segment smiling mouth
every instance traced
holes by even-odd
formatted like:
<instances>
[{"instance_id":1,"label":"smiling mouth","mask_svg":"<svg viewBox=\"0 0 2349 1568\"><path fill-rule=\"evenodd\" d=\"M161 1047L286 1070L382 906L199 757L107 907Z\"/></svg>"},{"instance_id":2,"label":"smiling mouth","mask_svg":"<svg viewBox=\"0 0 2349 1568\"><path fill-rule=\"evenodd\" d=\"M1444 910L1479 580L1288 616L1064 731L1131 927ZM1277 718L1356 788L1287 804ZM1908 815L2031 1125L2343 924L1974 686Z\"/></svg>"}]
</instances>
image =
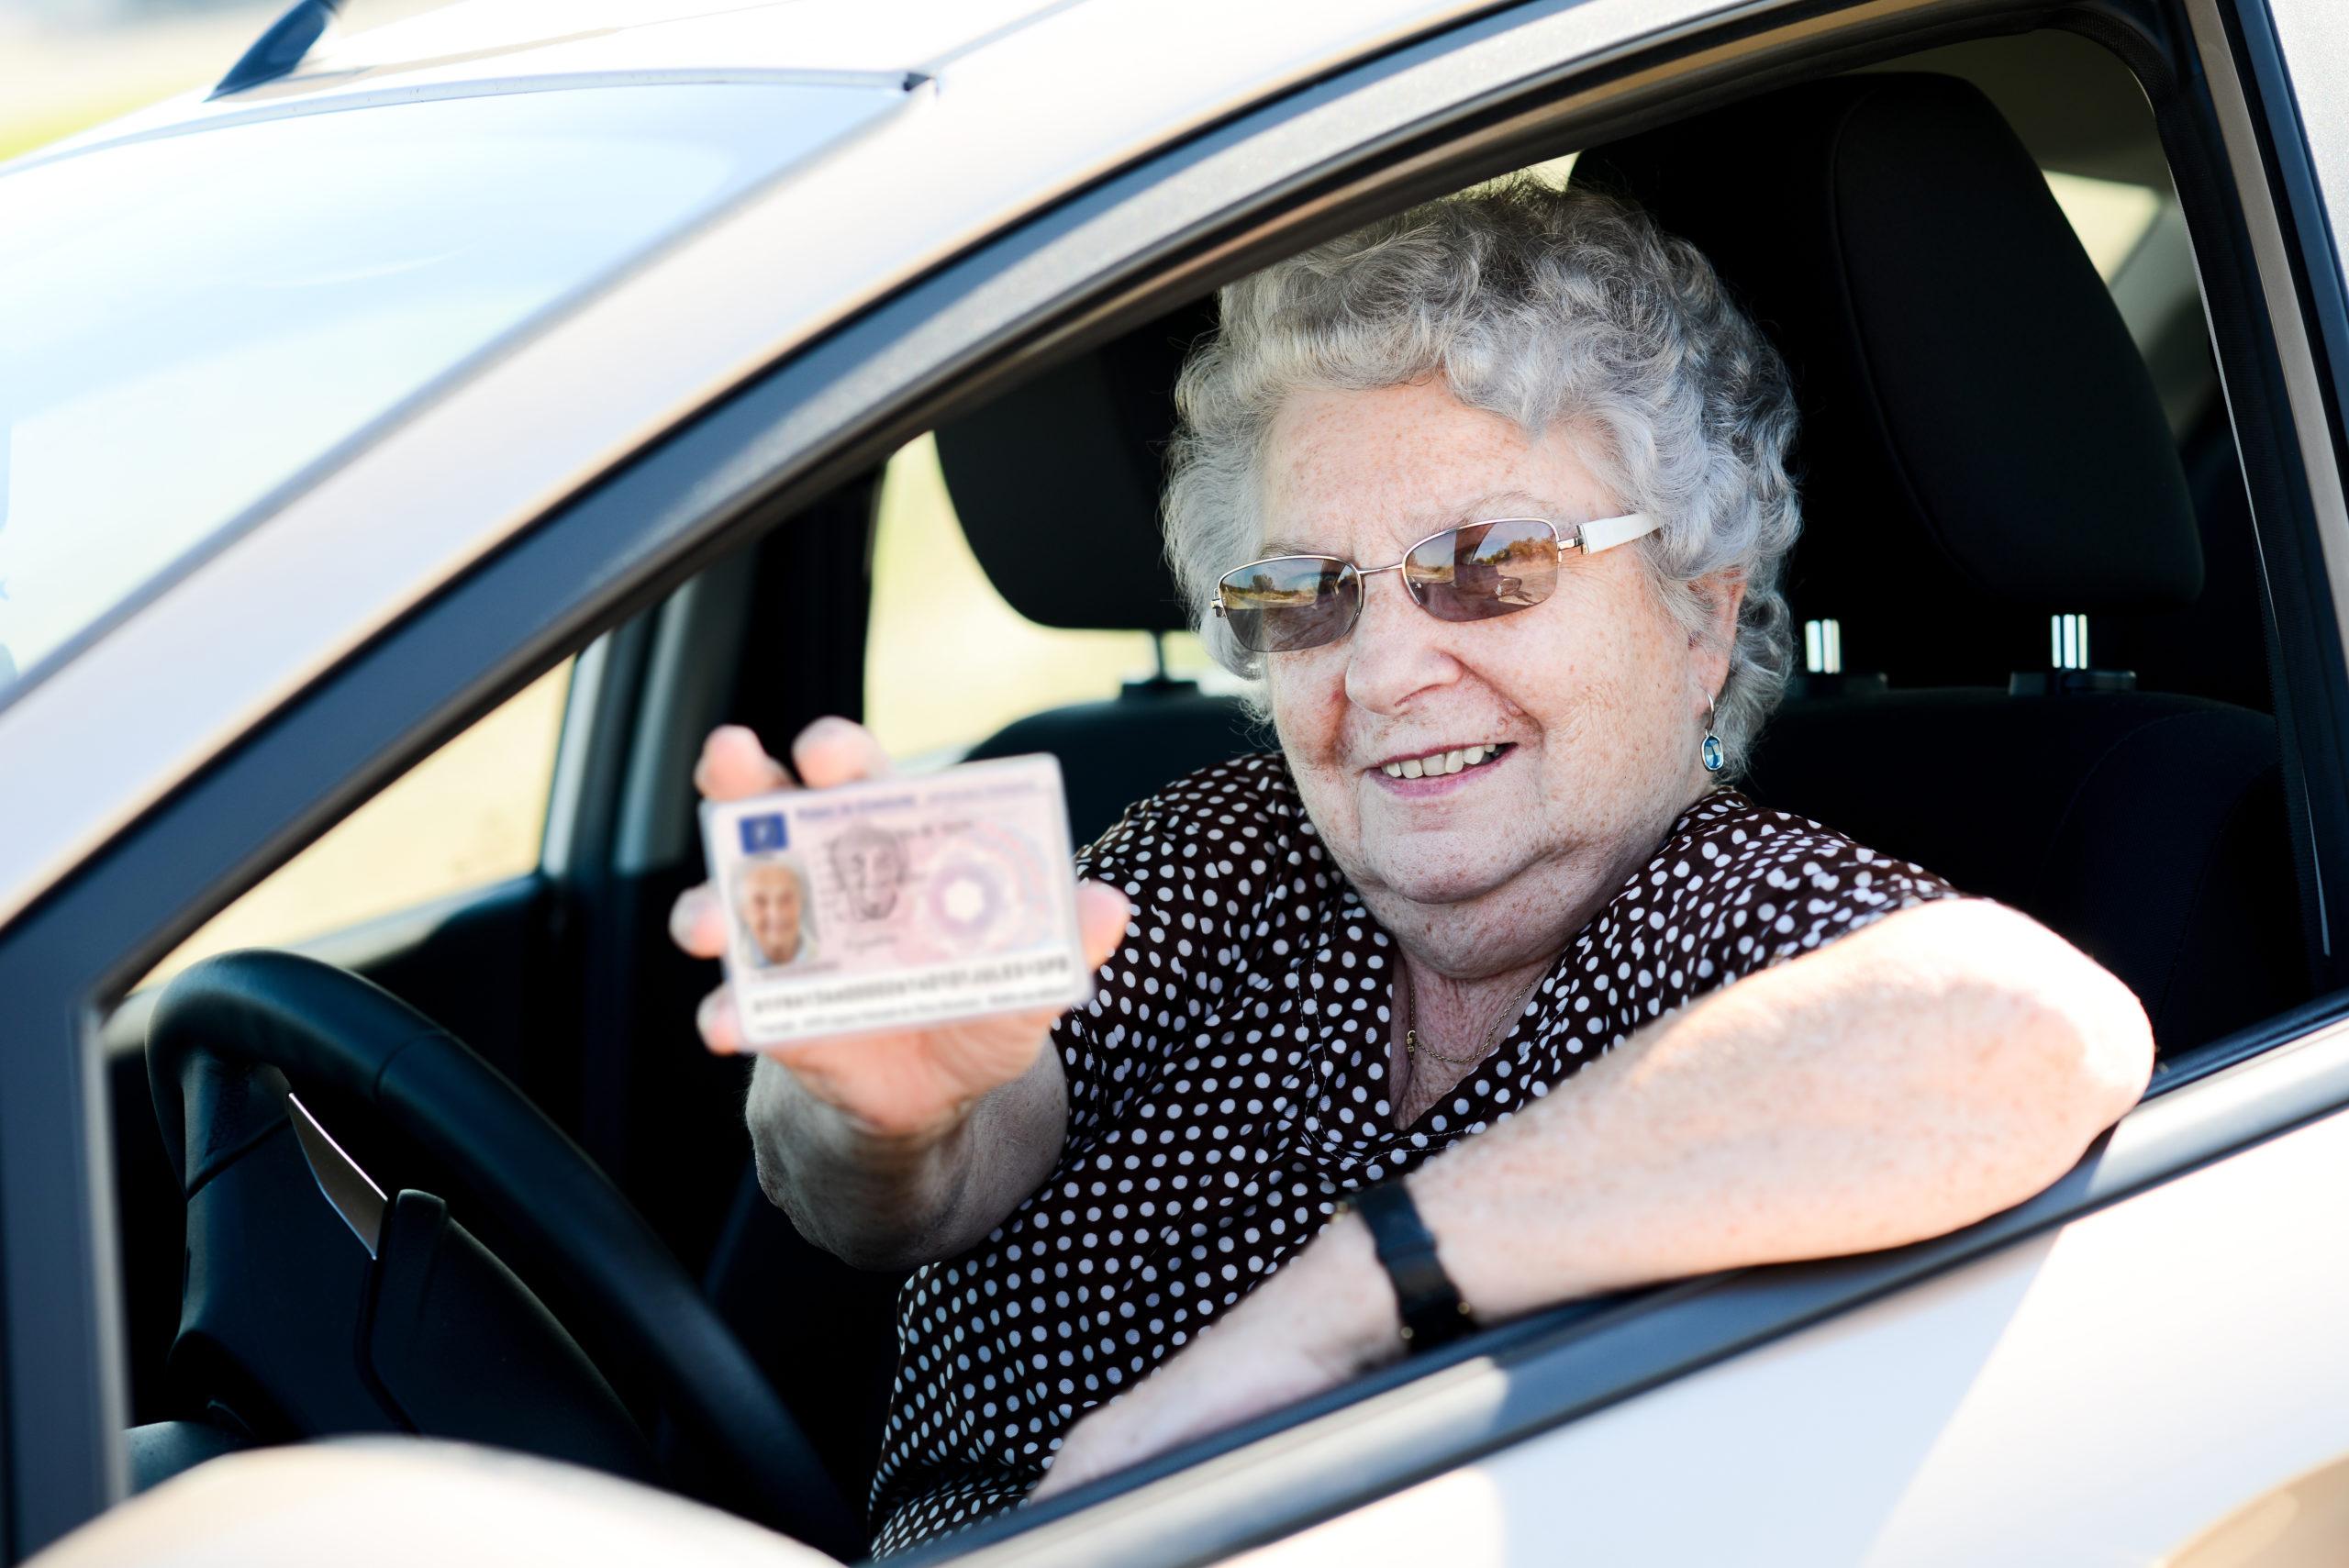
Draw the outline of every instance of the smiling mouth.
<instances>
[{"instance_id":1,"label":"smiling mouth","mask_svg":"<svg viewBox=\"0 0 2349 1568\"><path fill-rule=\"evenodd\" d=\"M1509 748L1505 743L1482 743L1467 747L1439 751L1410 758L1386 762L1379 766L1389 778L1411 779L1442 776L1488 764Z\"/></svg>"}]
</instances>

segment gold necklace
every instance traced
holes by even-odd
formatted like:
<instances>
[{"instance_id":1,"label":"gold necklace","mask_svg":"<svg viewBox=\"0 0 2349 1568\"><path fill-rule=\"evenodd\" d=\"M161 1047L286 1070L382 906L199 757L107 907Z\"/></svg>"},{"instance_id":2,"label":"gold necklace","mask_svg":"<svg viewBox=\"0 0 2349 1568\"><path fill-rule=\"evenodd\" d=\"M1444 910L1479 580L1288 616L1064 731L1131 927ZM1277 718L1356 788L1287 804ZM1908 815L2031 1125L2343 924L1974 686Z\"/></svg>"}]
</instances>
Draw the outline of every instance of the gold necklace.
<instances>
[{"instance_id":1,"label":"gold necklace","mask_svg":"<svg viewBox=\"0 0 2349 1568\"><path fill-rule=\"evenodd\" d=\"M1430 1060L1453 1066L1472 1066L1481 1062L1489 1052L1489 1049L1474 1056L1463 1057L1449 1056L1420 1046L1418 1041L1415 1029L1407 1028L1406 1036L1407 1056L1416 1060L1423 1055Z\"/></svg>"},{"instance_id":2,"label":"gold necklace","mask_svg":"<svg viewBox=\"0 0 2349 1568\"><path fill-rule=\"evenodd\" d=\"M1487 1058L1498 1043L1499 1037L1505 1035L1516 1011L1522 1008L1523 999L1520 998L1517 1008L1504 1013L1498 1025L1488 1031L1484 1046L1476 1054L1464 1057L1445 1055L1418 1042L1415 1025L1416 1014L1416 989L1407 989L1406 1012L1407 1016L1406 1042L1407 1058L1416 1060L1421 1057L1455 1067L1473 1067Z\"/></svg>"}]
</instances>

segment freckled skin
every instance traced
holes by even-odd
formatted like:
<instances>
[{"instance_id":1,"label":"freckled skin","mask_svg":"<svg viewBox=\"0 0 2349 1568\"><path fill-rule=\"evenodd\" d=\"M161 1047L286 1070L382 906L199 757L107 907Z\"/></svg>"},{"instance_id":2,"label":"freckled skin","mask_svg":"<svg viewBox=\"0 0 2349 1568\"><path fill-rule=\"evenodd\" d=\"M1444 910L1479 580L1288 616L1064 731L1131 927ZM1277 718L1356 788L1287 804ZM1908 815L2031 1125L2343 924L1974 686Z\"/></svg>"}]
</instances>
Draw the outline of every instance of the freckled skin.
<instances>
[{"instance_id":1,"label":"freckled skin","mask_svg":"<svg viewBox=\"0 0 2349 1568\"><path fill-rule=\"evenodd\" d=\"M1563 948L1657 845L1675 817L1712 786L1698 757L1709 701L1722 683L1739 594L1733 583L1717 594L1714 635L1692 639L1660 601L1633 543L1563 562L1556 591L1541 605L1491 620L1447 624L1420 610L1394 573L1372 578L1361 619L1344 641L1266 660L1275 728L1307 806L1331 855L1402 948L1413 1020L1423 1044L1445 1056L1472 1057ZM1589 471L1568 431L1531 442L1508 420L1459 405L1441 385L1424 384L1370 392L1324 392L1297 396L1274 424L1263 495L1269 548L1330 554L1380 567L1439 528L1492 517L1534 516L1562 523L1617 516L1626 509ZM1390 780L1382 762L1484 741L1514 746L1493 763L1435 781ZM1397 1054L1397 1118L1407 1124L1468 1069Z\"/></svg>"}]
</instances>

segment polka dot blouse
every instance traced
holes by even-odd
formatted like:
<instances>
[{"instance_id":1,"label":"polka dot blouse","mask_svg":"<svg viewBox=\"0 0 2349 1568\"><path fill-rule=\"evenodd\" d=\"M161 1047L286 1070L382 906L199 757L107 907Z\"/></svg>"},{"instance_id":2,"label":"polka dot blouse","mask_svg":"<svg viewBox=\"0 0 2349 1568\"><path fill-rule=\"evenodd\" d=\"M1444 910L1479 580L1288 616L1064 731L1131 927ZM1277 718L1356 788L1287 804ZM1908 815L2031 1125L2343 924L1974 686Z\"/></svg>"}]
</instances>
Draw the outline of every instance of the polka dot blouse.
<instances>
[{"instance_id":1,"label":"polka dot blouse","mask_svg":"<svg viewBox=\"0 0 2349 1568\"><path fill-rule=\"evenodd\" d=\"M1147 1375L1319 1232L1345 1192L1399 1174L1543 1095L1643 1025L1689 999L1953 888L1915 865L1890 861L1813 823L1719 792L1687 811L1656 853L1571 942L1493 1055L1410 1128L1395 1128L1387 1098L1393 946L1323 851L1281 758L1264 754L1205 769L1137 806L1079 860L1081 873L1121 886L1137 907L1125 944L1100 973L1097 995L1055 1030L1070 1095L1066 1147L1047 1182L982 1243L913 1274L899 1301L900 1359L873 1499L876 1554L898 1551L1013 1505L1037 1482L1074 1419Z\"/></svg>"}]
</instances>

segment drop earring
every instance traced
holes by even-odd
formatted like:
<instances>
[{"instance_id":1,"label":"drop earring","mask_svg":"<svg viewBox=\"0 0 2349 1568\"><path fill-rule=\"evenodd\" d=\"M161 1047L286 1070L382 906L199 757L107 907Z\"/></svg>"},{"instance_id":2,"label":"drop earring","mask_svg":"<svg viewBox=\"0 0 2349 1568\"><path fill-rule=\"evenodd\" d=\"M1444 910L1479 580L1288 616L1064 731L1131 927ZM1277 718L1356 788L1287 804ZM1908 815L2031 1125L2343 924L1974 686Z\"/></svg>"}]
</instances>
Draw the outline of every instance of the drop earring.
<instances>
[{"instance_id":1,"label":"drop earring","mask_svg":"<svg viewBox=\"0 0 2349 1568\"><path fill-rule=\"evenodd\" d=\"M1713 700L1709 695L1707 730L1700 744L1700 754L1703 765L1709 773L1717 773L1725 766L1725 752L1723 744L1715 730L1715 711Z\"/></svg>"}]
</instances>

